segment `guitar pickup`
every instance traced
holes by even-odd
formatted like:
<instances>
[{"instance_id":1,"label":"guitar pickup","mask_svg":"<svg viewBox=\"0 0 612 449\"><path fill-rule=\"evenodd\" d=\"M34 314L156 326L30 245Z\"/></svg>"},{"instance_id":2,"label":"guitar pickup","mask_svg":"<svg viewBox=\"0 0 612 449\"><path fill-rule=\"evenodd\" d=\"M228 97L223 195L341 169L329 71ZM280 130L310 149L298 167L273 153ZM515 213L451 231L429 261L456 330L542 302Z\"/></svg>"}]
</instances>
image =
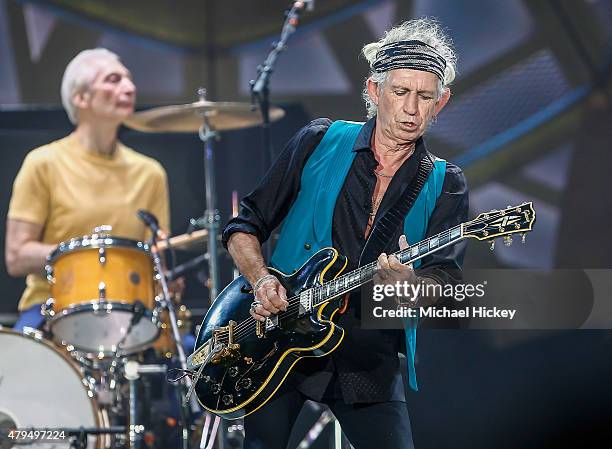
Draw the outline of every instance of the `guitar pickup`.
<instances>
[{"instance_id":1,"label":"guitar pickup","mask_svg":"<svg viewBox=\"0 0 612 449\"><path fill-rule=\"evenodd\" d=\"M263 338L265 335L265 330L264 323L263 323L260 321L256 321L256 336L259 338Z\"/></svg>"},{"instance_id":2,"label":"guitar pickup","mask_svg":"<svg viewBox=\"0 0 612 449\"><path fill-rule=\"evenodd\" d=\"M299 295L299 311L298 315L304 315L310 313L312 309L313 289L303 290Z\"/></svg>"}]
</instances>

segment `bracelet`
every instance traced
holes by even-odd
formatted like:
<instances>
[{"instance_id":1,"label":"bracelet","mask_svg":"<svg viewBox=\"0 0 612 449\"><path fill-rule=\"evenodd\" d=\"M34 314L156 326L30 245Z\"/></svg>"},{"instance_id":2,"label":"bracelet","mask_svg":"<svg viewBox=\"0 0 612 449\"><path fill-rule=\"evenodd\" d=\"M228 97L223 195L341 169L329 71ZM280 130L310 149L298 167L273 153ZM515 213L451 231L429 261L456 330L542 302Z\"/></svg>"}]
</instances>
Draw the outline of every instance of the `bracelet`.
<instances>
[{"instance_id":1,"label":"bracelet","mask_svg":"<svg viewBox=\"0 0 612 449\"><path fill-rule=\"evenodd\" d=\"M253 293L254 295L257 291L262 285L265 282L272 279L276 279L275 275L269 274L264 275L264 276L257 280L253 287Z\"/></svg>"}]
</instances>

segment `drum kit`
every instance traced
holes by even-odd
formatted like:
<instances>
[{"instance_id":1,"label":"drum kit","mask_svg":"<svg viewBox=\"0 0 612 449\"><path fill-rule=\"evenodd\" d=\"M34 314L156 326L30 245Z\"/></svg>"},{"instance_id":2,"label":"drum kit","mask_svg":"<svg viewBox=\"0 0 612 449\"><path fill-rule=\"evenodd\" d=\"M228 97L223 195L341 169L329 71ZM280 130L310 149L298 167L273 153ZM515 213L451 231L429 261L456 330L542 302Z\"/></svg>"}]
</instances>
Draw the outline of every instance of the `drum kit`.
<instances>
[{"instance_id":1,"label":"drum kit","mask_svg":"<svg viewBox=\"0 0 612 449\"><path fill-rule=\"evenodd\" d=\"M152 401L143 385L150 385L155 375L171 376L168 371L186 369L186 359L182 344L183 336L192 329L190 311L170 295L168 283L179 270L167 273L159 255L169 249L199 250L199 262L206 260L208 264L210 298L215 298L218 287L217 247L219 230L219 214L215 207L212 137L219 132L261 124L261 113L249 104L207 101L201 89L198 101L190 104L166 106L135 113L125 125L144 132L197 132L204 145L206 210L203 218L204 228L190 233L157 240L155 231L149 242L136 241L113 235L111 226L100 225L91 234L60 243L47 259L46 274L52 296L41 308L46 321L43 331L28 328L22 333L0 329L0 345L3 356L0 365L0 430L4 437L7 429L24 429L61 432L63 439L25 441L31 446L49 448L69 444L76 449L108 449L112 447L153 448L169 445L211 449L216 440L209 434L211 417L202 413L195 399L181 405L191 384L188 375L177 381L170 397L162 400L175 405L176 413L168 413L164 433L180 421L182 430L175 428L176 442L162 444L163 437L154 433L149 415ZM240 447L234 442L244 430L238 425L233 425L233 440L228 440L227 429L216 439L217 447ZM278 120L285 114L281 108L270 108L270 120ZM13 447L15 440L0 438L0 449ZM155 218L140 217L155 230Z\"/></svg>"}]
</instances>

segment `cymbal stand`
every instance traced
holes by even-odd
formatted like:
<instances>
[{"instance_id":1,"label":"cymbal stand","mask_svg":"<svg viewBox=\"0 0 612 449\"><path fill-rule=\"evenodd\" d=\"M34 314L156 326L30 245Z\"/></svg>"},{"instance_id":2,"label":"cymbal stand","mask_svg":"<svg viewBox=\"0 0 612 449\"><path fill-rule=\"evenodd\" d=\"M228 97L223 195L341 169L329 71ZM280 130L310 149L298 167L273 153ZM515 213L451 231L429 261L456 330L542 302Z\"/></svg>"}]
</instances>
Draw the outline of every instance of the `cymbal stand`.
<instances>
[{"instance_id":1,"label":"cymbal stand","mask_svg":"<svg viewBox=\"0 0 612 449\"><path fill-rule=\"evenodd\" d=\"M205 222L205 227L208 231L208 253L209 283L208 285L211 305L218 293L219 281L217 239L217 235L219 231L220 213L216 206L216 186L214 170L214 153L211 139L218 139L219 134L213 130L210 126L206 112L202 112L202 125L199 130L198 135L204 146L204 164L205 186L206 209L204 214ZM207 424L200 443L200 449L210 449L216 436L219 449L223 449L224 445L224 437L223 430L217 433L220 422L219 418L215 417L211 433L207 436L208 426ZM200 87L198 90L199 101L206 101L206 89ZM207 411L206 423L210 422L211 416ZM186 369L186 365L182 367Z\"/></svg>"},{"instance_id":2,"label":"cymbal stand","mask_svg":"<svg viewBox=\"0 0 612 449\"><path fill-rule=\"evenodd\" d=\"M204 145L204 164L205 186L206 209L204 214L205 222L205 227L208 231L208 249L209 257L208 261L209 271L209 289L211 304L217 296L219 284L218 257L217 250L217 236L219 229L220 214L216 206L216 199L214 167L214 153L211 140L218 137L218 133L211 129L206 113L202 113L203 122L198 134L200 139ZM198 91L199 101L205 101L206 89L200 88Z\"/></svg>"}]
</instances>

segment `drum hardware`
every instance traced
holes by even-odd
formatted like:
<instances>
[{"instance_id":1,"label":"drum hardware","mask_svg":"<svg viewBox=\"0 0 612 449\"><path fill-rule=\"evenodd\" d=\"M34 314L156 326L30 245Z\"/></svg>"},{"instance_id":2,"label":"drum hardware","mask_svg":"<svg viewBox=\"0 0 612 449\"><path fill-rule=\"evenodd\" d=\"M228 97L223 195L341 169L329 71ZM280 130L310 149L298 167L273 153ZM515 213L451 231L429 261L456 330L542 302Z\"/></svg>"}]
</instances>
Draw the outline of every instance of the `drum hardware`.
<instances>
[{"instance_id":1,"label":"drum hardware","mask_svg":"<svg viewBox=\"0 0 612 449\"><path fill-rule=\"evenodd\" d=\"M123 374L129 385L128 418L128 444L131 449L137 449L142 447L145 430L145 425L139 424L138 407L137 409L138 397L138 391L136 386L136 382L140 377L141 374L165 374L168 368L164 365L142 365L132 359L123 364Z\"/></svg>"},{"instance_id":2,"label":"drum hardware","mask_svg":"<svg viewBox=\"0 0 612 449\"><path fill-rule=\"evenodd\" d=\"M191 271L196 269L204 262L209 259L209 253L204 253L192 259L177 266L173 269L166 272L166 277L170 282L186 274Z\"/></svg>"},{"instance_id":3,"label":"drum hardware","mask_svg":"<svg viewBox=\"0 0 612 449\"><path fill-rule=\"evenodd\" d=\"M204 111L201 112L201 125L198 131L198 135L204 146L204 167L205 187L206 209L204 213L205 221L205 227L208 232L208 251L211 257L208 259L210 286L209 290L211 302L216 298L218 292L219 282L218 264L217 243L217 237L219 230L220 215L216 207L216 188L214 164L214 154L211 139L218 138L218 133L213 130L210 120L211 114ZM205 102L206 89L200 87L198 94L200 102Z\"/></svg>"},{"instance_id":4,"label":"drum hardware","mask_svg":"<svg viewBox=\"0 0 612 449\"><path fill-rule=\"evenodd\" d=\"M116 347L115 352L110 364L108 372L110 379L111 394L113 392L117 383L116 373L117 369L117 365L122 356L124 356L123 351L123 345L134 328L143 317L146 309L143 303L139 301L136 301L133 306L133 314L129 326ZM130 394L131 396L132 386L130 383Z\"/></svg>"},{"instance_id":5,"label":"drum hardware","mask_svg":"<svg viewBox=\"0 0 612 449\"><path fill-rule=\"evenodd\" d=\"M103 224L93 228L93 234L97 235L101 235L104 234L108 235L112 230L113 229L111 225Z\"/></svg>"},{"instance_id":6,"label":"drum hardware","mask_svg":"<svg viewBox=\"0 0 612 449\"><path fill-rule=\"evenodd\" d=\"M111 434L120 435L125 434L126 430L126 426L113 426L108 428L92 428L94 427L87 428L83 427L77 428L67 428L53 429L63 431L68 436L73 438L70 444L71 449L87 449L87 439L88 435L113 435Z\"/></svg>"},{"instance_id":7,"label":"drum hardware","mask_svg":"<svg viewBox=\"0 0 612 449\"><path fill-rule=\"evenodd\" d=\"M134 361L128 361L124 366L124 376L128 381L129 385L128 428L128 444L131 449L137 449L141 448L145 427L139 423L136 404L137 402L137 395L136 380L140 378L138 367L138 363Z\"/></svg>"},{"instance_id":8,"label":"drum hardware","mask_svg":"<svg viewBox=\"0 0 612 449\"><path fill-rule=\"evenodd\" d=\"M101 300L101 301L106 299L106 285L105 283L101 281L98 285L98 299ZM102 264L105 262L101 261Z\"/></svg>"}]
</instances>

